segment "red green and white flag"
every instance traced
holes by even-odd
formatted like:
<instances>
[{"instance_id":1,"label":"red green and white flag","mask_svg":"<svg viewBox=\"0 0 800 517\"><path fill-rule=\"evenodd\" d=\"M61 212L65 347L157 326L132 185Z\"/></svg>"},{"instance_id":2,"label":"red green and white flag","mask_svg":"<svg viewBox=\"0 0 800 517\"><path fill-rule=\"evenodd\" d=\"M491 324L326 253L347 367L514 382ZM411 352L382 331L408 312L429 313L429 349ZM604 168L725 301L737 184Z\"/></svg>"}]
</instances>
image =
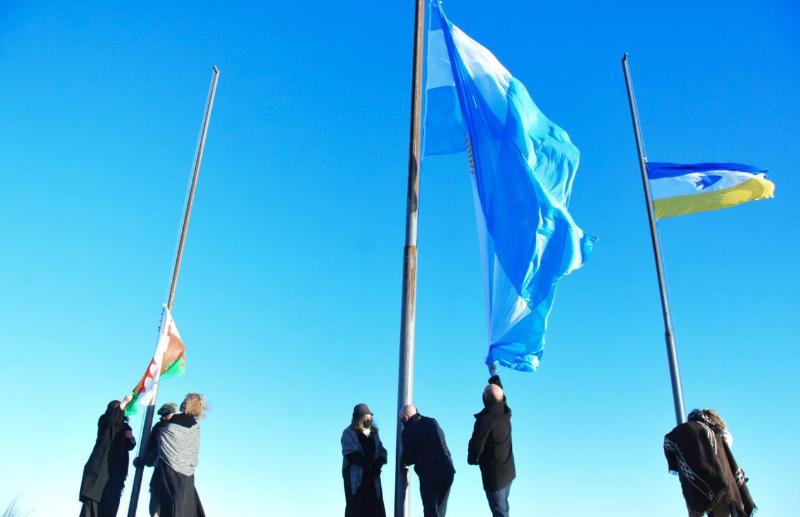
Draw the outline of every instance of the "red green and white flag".
<instances>
[{"instance_id":1,"label":"red green and white flag","mask_svg":"<svg viewBox=\"0 0 800 517\"><path fill-rule=\"evenodd\" d=\"M158 343L155 353L143 376L131 393L124 398L122 404L127 415L135 414L137 410L137 405L154 405L155 388L160 379L184 374L186 366L185 348L169 309L165 307Z\"/></svg>"}]
</instances>

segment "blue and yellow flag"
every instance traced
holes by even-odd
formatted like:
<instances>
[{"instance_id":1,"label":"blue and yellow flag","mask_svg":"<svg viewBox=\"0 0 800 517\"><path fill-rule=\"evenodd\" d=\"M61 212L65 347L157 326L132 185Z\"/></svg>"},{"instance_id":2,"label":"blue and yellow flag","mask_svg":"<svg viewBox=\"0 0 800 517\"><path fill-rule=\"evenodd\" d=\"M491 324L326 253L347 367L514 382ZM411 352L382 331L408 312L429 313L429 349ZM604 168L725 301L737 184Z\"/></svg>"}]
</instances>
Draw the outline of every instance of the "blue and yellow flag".
<instances>
[{"instance_id":1,"label":"blue and yellow flag","mask_svg":"<svg viewBox=\"0 0 800 517\"><path fill-rule=\"evenodd\" d=\"M648 162L647 169L650 188L657 219L665 218L730 207L749 201L772 198L774 193L774 184L766 179L766 170L743 164L733 163L715 163L681 164L654 162Z\"/></svg>"},{"instance_id":2,"label":"blue and yellow flag","mask_svg":"<svg viewBox=\"0 0 800 517\"><path fill-rule=\"evenodd\" d=\"M558 279L581 267L586 259L594 239L584 235L567 209L580 154L566 132L547 118L534 103L523 84L513 77L489 51L447 20L438 1L433 0L427 42L424 119L424 151L426 155L447 154L466 151L471 167L484 268L489 330L489 349L486 362L524 371L536 370L543 350L545 333Z\"/></svg>"}]
</instances>

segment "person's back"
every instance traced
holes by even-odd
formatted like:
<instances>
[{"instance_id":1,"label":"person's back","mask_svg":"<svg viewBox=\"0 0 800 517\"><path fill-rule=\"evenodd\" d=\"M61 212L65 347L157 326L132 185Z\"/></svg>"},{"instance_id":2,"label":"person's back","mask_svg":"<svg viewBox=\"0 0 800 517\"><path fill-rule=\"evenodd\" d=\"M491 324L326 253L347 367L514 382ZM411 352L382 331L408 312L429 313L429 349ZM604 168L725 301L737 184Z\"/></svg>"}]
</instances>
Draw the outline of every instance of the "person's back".
<instances>
[{"instance_id":1,"label":"person's back","mask_svg":"<svg viewBox=\"0 0 800 517\"><path fill-rule=\"evenodd\" d=\"M106 515L113 515L117 512L128 468L129 452L136 444L119 401L115 400L109 403L105 412L98 420L98 428L96 441L91 454L84 467L79 496L82 505L81 516Z\"/></svg>"},{"instance_id":2,"label":"person's back","mask_svg":"<svg viewBox=\"0 0 800 517\"><path fill-rule=\"evenodd\" d=\"M435 419L420 415L413 404L408 404L400 411L400 419L403 425L401 465L404 470L413 464L419 480L420 493L425 517L445 517L450 490L453 483L455 471L443 432Z\"/></svg>"},{"instance_id":3,"label":"person's back","mask_svg":"<svg viewBox=\"0 0 800 517\"><path fill-rule=\"evenodd\" d=\"M737 515L748 517L755 511L755 505L748 490L744 473L738 466L730 449L729 442L732 438L721 418L713 409L693 410L689 415L688 421L678 425L664 437L664 451L670 472L678 474L684 497L690 516L699 516L707 512L715 516L731 515L732 509Z\"/></svg>"},{"instance_id":4,"label":"person's back","mask_svg":"<svg viewBox=\"0 0 800 517\"><path fill-rule=\"evenodd\" d=\"M174 470L186 476L193 476L199 460L200 432L200 426L194 416L181 413L174 416L160 432L158 449L159 459L167 464Z\"/></svg>"},{"instance_id":5,"label":"person's back","mask_svg":"<svg viewBox=\"0 0 800 517\"><path fill-rule=\"evenodd\" d=\"M402 436L403 442L403 463L407 465L414 465L416 474L422 477L433 475L447 475L455 472L452 461L450 452L446 444L442 431L435 419L416 414L405 425Z\"/></svg>"},{"instance_id":6,"label":"person's back","mask_svg":"<svg viewBox=\"0 0 800 517\"><path fill-rule=\"evenodd\" d=\"M480 465L484 487L485 491L496 491L508 486L516 476L513 452L511 425L511 411L504 399L499 401L487 401L483 410L475 415L476 420L473 434L468 447L468 463L472 465ZM499 383L499 378L493 377L492 384L502 387Z\"/></svg>"},{"instance_id":7,"label":"person's back","mask_svg":"<svg viewBox=\"0 0 800 517\"><path fill-rule=\"evenodd\" d=\"M516 475L511 434L511 410L507 405L505 396L499 376L493 375L484 391L484 409L475 415L475 423L473 433L468 445L468 463L472 465L480 465L483 486L493 517L507 517L509 513L508 498L512 481Z\"/></svg>"},{"instance_id":8,"label":"person's back","mask_svg":"<svg viewBox=\"0 0 800 517\"><path fill-rule=\"evenodd\" d=\"M159 433L158 454L157 466L154 472L153 492L157 495L159 515L163 517L204 517L204 511L195 487L195 471L199 461L200 427L198 420L203 417L207 404L202 395L195 393L188 393L181 405L181 413L173 415Z\"/></svg>"},{"instance_id":9,"label":"person's back","mask_svg":"<svg viewBox=\"0 0 800 517\"><path fill-rule=\"evenodd\" d=\"M515 470L511 432L511 410L504 404L495 403L486 408L475 416L476 420L475 430L476 434L470 442L469 446L468 463L480 466L485 490L494 491L506 486L515 478Z\"/></svg>"}]
</instances>

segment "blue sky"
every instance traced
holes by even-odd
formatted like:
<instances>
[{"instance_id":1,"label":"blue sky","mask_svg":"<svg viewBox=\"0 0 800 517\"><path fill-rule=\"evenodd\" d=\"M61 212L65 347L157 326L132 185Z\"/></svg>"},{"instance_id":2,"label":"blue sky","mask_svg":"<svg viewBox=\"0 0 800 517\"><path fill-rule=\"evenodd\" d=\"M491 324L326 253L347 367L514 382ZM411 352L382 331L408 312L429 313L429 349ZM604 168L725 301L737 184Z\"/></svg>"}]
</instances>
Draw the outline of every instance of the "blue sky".
<instances>
[{"instance_id":1,"label":"blue sky","mask_svg":"<svg viewBox=\"0 0 800 517\"><path fill-rule=\"evenodd\" d=\"M370 403L391 456L384 477L384 494L391 504L413 11L411 2L304 2L217 4L145 2L125 9L102 3L4 3L0 11L0 95L4 116L0 118L0 343L4 400L0 507L18 494L34 516L75 515L81 471L94 439L96 418L109 400L121 397L138 379L154 348L161 305L166 295L186 188L212 64L222 71L174 313L189 352L188 375L163 383L160 400L179 400L186 391L200 391L210 398L196 483L209 515L335 515L343 513L339 437L356 402ZM677 479L667 473L660 441L674 424L658 295L619 57L629 51L648 156L661 161L738 161L766 167L777 187L775 199L662 222L660 227L688 408L717 407L735 435L734 451L751 479L751 490L764 515L788 515L800 505L797 430L798 275L796 271L799 171L800 7L794 2L551 2L448 0L444 5L450 19L492 52L528 89L543 112L568 131L583 154L570 209L582 228L600 238L588 265L560 284L540 373L505 372L518 467L510 502L516 515L585 516L679 515L684 510ZM453 516L485 515L479 472L466 464L466 447L485 378L486 325L472 197L464 156L426 159L421 180L416 388L419 410L441 421L458 470L449 505Z\"/></svg>"}]
</instances>

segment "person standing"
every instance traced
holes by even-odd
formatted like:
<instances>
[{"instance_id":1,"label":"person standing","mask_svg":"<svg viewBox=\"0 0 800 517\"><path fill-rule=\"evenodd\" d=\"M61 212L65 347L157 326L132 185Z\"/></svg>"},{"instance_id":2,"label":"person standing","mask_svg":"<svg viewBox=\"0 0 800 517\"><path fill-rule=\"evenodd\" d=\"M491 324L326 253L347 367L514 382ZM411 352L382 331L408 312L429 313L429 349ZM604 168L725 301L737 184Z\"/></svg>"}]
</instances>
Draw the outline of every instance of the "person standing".
<instances>
[{"instance_id":1,"label":"person standing","mask_svg":"<svg viewBox=\"0 0 800 517\"><path fill-rule=\"evenodd\" d=\"M747 486L744 472L738 465L731 451L732 437L720 415L713 409L695 409L688 415L688 421L677 426L664 437L664 451L670 472L678 474L689 517L700 517L705 513L713 517L749 517L754 514L756 508Z\"/></svg>"},{"instance_id":2,"label":"person standing","mask_svg":"<svg viewBox=\"0 0 800 517\"><path fill-rule=\"evenodd\" d=\"M408 404L400 411L400 418L403 424L401 464L404 469L412 464L419 479L420 491L425 517L445 517L449 494L454 478L455 471L450 452L446 444L444 433L434 418L427 417L420 415L413 404Z\"/></svg>"},{"instance_id":3,"label":"person standing","mask_svg":"<svg viewBox=\"0 0 800 517\"><path fill-rule=\"evenodd\" d=\"M181 405L181 412L173 415L159 433L158 450L158 458L154 472L153 488L158 497L159 513L160 517L204 517L205 514L195 486L195 471L199 461L200 431L199 420L203 417L208 402L198 393L188 393Z\"/></svg>"},{"instance_id":4,"label":"person standing","mask_svg":"<svg viewBox=\"0 0 800 517\"><path fill-rule=\"evenodd\" d=\"M468 464L479 465L484 489L493 517L509 517L509 505L508 500L511 484L516 475L512 445L511 424L511 411L508 406L500 378L496 373L489 380L483 392L483 410L476 414L473 433L468 445Z\"/></svg>"},{"instance_id":5,"label":"person standing","mask_svg":"<svg viewBox=\"0 0 800 517\"><path fill-rule=\"evenodd\" d=\"M171 402L162 405L157 412L160 418L158 422L152 428L147 444L146 450L143 455L134 459L133 463L135 467L143 466L154 467L158 458L158 443L160 432L167 424L172 415L176 413L177 409L177 404ZM159 501L155 486L155 482L158 478L154 470L149 486L150 493L149 512L151 516L157 516L159 513Z\"/></svg>"},{"instance_id":6,"label":"person standing","mask_svg":"<svg viewBox=\"0 0 800 517\"><path fill-rule=\"evenodd\" d=\"M84 467L79 496L82 505L80 517L116 517L124 484L128 471L129 451L134 448L136 441L118 400L114 400L108 403L105 413L99 417L96 441L89 458Z\"/></svg>"},{"instance_id":7,"label":"person standing","mask_svg":"<svg viewBox=\"0 0 800 517\"><path fill-rule=\"evenodd\" d=\"M346 502L345 517L386 517L380 479L381 467L387 463L387 452L380 439L378 429L373 422L373 415L366 403L361 403L354 407L351 423L343 432L341 439L343 462L342 471Z\"/></svg>"}]
</instances>

